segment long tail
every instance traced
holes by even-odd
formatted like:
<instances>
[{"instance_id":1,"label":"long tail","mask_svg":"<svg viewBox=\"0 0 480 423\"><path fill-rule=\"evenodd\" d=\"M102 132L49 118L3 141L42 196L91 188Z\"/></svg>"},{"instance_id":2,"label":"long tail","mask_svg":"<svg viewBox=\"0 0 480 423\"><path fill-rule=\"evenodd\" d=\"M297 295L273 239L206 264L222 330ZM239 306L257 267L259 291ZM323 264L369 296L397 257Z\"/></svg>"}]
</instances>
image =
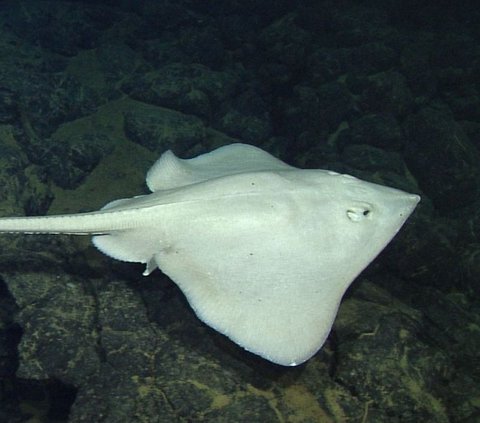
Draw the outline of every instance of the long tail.
<instances>
[{"instance_id":1,"label":"long tail","mask_svg":"<svg viewBox=\"0 0 480 423\"><path fill-rule=\"evenodd\" d=\"M111 211L109 210L67 215L37 216L35 217L10 217L0 218L0 232L42 234L64 234L87 235L103 234L138 227L138 210L127 210Z\"/></svg>"}]
</instances>

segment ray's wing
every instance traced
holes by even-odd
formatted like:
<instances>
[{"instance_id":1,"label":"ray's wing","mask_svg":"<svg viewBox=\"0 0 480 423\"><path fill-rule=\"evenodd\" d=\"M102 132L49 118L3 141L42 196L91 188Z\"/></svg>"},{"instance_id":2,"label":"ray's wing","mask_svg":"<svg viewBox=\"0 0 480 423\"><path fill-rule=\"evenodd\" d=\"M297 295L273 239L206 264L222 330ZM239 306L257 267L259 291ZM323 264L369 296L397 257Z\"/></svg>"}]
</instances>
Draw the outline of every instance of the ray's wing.
<instances>
[{"instance_id":1,"label":"ray's wing","mask_svg":"<svg viewBox=\"0 0 480 423\"><path fill-rule=\"evenodd\" d=\"M159 268L177 283L200 319L246 349L276 363L284 365L296 365L310 358L323 344L330 331L342 296L351 279L351 268L344 271L328 264L328 253L323 260L320 254L322 239L313 239L314 235L305 237L299 235L296 224L287 226L273 217L269 222L258 217L255 222L239 224L231 223L223 229L212 227L192 228L187 235L177 234L168 248L154 256Z\"/></svg>"},{"instance_id":2,"label":"ray's wing","mask_svg":"<svg viewBox=\"0 0 480 423\"><path fill-rule=\"evenodd\" d=\"M147 173L147 185L151 191L165 190L184 186L228 175L267 170L279 170L296 169L266 152L252 145L238 143L221 147L209 153L203 154L191 159L181 159L177 157L169 150L162 155Z\"/></svg>"}]
</instances>

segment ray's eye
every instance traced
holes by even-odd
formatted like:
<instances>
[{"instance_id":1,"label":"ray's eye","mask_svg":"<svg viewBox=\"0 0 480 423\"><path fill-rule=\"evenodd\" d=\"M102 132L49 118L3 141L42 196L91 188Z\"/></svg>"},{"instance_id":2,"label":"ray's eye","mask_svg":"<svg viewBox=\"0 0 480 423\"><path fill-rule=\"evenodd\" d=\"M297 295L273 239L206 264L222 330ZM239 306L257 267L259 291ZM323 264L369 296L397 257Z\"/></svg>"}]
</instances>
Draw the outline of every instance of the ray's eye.
<instances>
[{"instance_id":1,"label":"ray's eye","mask_svg":"<svg viewBox=\"0 0 480 423\"><path fill-rule=\"evenodd\" d=\"M355 206L347 209L346 214L349 220L353 222L359 222L366 219L370 218L372 214L372 211L370 207L366 206Z\"/></svg>"}]
</instances>

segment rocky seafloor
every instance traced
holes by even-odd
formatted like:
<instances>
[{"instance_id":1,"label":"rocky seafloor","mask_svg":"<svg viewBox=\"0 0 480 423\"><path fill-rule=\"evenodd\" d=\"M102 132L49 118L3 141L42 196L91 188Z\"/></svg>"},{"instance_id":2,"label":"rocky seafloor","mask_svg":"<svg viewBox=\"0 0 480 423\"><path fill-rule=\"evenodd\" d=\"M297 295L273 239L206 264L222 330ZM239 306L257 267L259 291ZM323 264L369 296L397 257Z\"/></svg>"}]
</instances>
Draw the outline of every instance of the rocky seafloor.
<instances>
[{"instance_id":1,"label":"rocky seafloor","mask_svg":"<svg viewBox=\"0 0 480 423\"><path fill-rule=\"evenodd\" d=\"M422 195L422 201L408 223L380 256L360 275L347 292L328 340L316 356L295 369L278 366L246 352L198 320L177 286L158 270L148 278L141 277L142 266L114 261L100 254L83 237L0 235L0 421L5 422L393 422L472 423L480 421L480 305L478 300L480 271L479 155L480 141L480 11L474 2L353 1L157 1L3 1L0 5L0 216L70 213L97 209L111 200L145 193L144 174L162 152L171 149L181 157L190 157L238 140L259 146L296 167L331 169Z\"/></svg>"}]
</instances>

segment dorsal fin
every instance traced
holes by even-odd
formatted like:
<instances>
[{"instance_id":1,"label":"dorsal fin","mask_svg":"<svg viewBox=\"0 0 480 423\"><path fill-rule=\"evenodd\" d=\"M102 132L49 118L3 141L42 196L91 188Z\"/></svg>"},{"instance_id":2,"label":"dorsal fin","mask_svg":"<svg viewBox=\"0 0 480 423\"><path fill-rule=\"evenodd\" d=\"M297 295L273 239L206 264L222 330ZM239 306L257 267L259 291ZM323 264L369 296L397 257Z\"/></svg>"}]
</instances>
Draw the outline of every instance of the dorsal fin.
<instances>
[{"instance_id":1,"label":"dorsal fin","mask_svg":"<svg viewBox=\"0 0 480 423\"><path fill-rule=\"evenodd\" d=\"M286 170L294 168L255 146L237 143L218 148L212 152L201 155L191 159L181 159L175 156L173 152L169 150L162 155L147 173L146 182L151 191L165 190L188 185L227 175L267 170Z\"/></svg>"}]
</instances>

